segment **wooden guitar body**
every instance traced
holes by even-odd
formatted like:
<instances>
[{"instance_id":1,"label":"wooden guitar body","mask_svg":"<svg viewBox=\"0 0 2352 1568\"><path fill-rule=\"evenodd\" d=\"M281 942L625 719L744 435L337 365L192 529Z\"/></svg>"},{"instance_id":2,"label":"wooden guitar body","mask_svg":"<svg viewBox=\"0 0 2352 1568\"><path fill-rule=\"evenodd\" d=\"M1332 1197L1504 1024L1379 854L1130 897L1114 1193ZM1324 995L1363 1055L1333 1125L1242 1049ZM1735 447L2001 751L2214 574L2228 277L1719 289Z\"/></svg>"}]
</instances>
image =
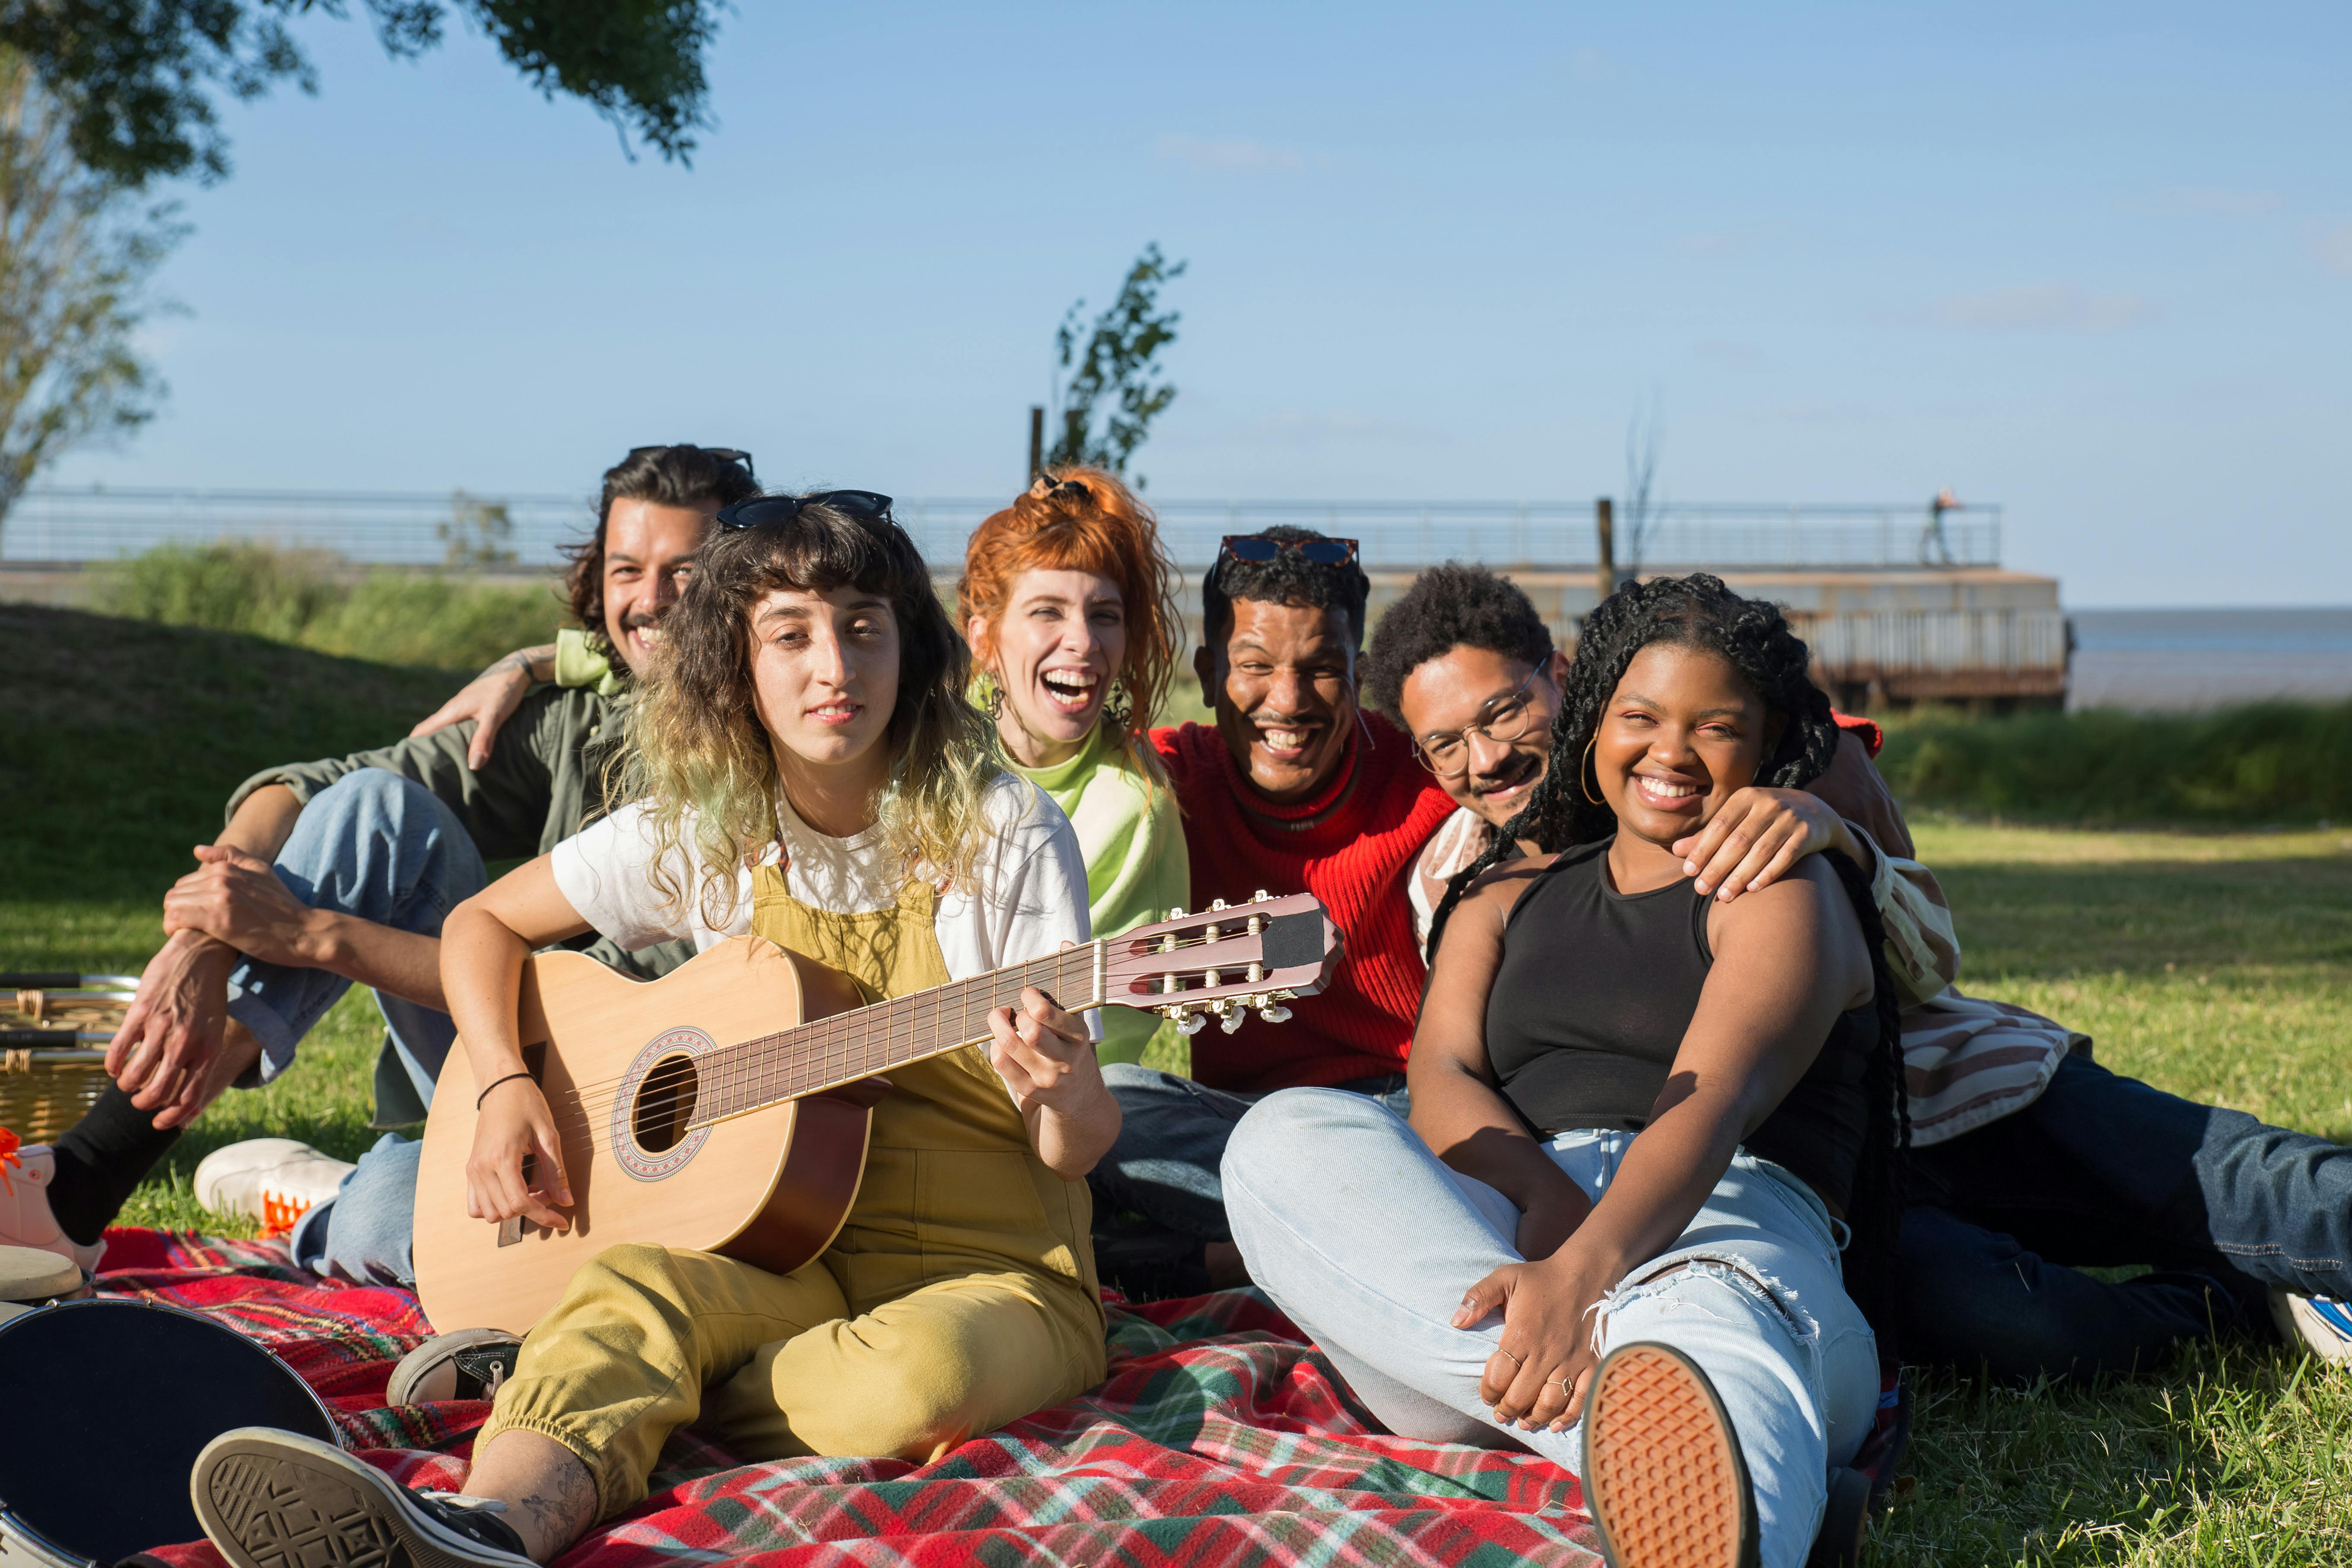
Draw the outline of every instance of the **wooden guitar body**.
<instances>
[{"instance_id":1,"label":"wooden guitar body","mask_svg":"<svg viewBox=\"0 0 2352 1568\"><path fill-rule=\"evenodd\" d=\"M1316 898L1301 894L1224 904L867 1007L847 975L753 936L733 938L708 949L663 979L638 983L578 954L557 952L526 959L519 998L520 1042L556 1119L572 1201L567 1231L468 1216L467 1172L481 1093L463 1045L451 1051L434 1092L415 1195L414 1257L421 1304L439 1333L480 1326L524 1333L558 1301L575 1270L608 1247L635 1242L719 1253L782 1274L821 1255L846 1219L863 1176L872 1116L855 1085L900 1066L989 1040L992 1009L1016 1007L1032 986L1074 1013L1110 1005L1160 1013L1192 1033L1215 1019L1232 1030L1248 1007L1273 1022L1289 1015L1283 1000L1319 993L1341 959L1342 936Z\"/></svg>"},{"instance_id":2,"label":"wooden guitar body","mask_svg":"<svg viewBox=\"0 0 2352 1568\"><path fill-rule=\"evenodd\" d=\"M691 1105L676 1064L716 1047L856 1009L862 998L846 975L748 936L719 944L657 981L634 981L578 953L536 954L525 963L520 997L520 1040L557 1119L572 1202L570 1230L557 1233L522 1220L496 1224L467 1216L467 1170L480 1092L462 1043L449 1052L434 1094L417 1183L414 1254L422 1307L437 1330L488 1326L522 1333L556 1301L575 1270L607 1247L637 1240L721 1254L785 1274L817 1257L835 1236L856 1197L866 1155L871 1113L844 1101L814 1094L689 1130Z\"/></svg>"}]
</instances>

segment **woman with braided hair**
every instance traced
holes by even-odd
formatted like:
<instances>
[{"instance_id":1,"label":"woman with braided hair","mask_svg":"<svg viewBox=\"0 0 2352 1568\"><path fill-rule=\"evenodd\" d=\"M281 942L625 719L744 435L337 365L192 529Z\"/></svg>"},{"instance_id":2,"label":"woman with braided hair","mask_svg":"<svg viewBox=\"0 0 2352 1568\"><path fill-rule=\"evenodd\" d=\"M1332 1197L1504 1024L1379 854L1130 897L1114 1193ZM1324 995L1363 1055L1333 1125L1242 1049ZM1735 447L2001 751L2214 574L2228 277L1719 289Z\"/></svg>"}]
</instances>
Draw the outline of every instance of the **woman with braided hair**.
<instances>
[{"instance_id":1,"label":"woman with braided hair","mask_svg":"<svg viewBox=\"0 0 2352 1568\"><path fill-rule=\"evenodd\" d=\"M1748 785L1798 788L1829 764L1838 736L1825 696L1807 679L1808 652L1776 609L1696 575L1624 586L1588 620L1565 685L1547 777L1496 843L1530 839L1549 853L1467 871L1448 892L1411 1059L1412 1124L1364 1097L1297 1089L1260 1102L1234 1134L1223 1172L1231 1222L1254 1279L1315 1337L1376 1416L1407 1436L1521 1444L1577 1472L1613 1568L1794 1568L1826 1528L1838 1557L1857 1548L1867 1486L1844 1466L1870 1432L1881 1390L1876 1281L1899 1211L1906 1130L1897 1093L1895 998L1865 884L1845 856L1824 852L1729 904L1696 894L1673 849Z\"/></svg>"}]
</instances>

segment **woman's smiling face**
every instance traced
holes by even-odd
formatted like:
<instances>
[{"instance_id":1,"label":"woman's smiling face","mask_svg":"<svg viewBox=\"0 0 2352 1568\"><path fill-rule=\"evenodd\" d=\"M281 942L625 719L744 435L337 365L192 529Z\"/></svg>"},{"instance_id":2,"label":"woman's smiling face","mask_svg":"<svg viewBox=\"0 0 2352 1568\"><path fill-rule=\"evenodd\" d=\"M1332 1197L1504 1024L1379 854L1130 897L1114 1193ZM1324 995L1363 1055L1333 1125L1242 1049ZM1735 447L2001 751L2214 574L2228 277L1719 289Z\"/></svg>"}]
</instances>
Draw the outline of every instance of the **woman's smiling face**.
<instances>
[{"instance_id":1,"label":"woman's smiling face","mask_svg":"<svg viewBox=\"0 0 2352 1568\"><path fill-rule=\"evenodd\" d=\"M1036 749L1018 743L1024 738L1066 755L1085 740L1098 721L1112 683L1124 665L1128 631L1123 601L1118 585L1107 577L1081 570L1028 570L1014 578L1003 612L992 628L976 620L967 632L976 653L991 666L1020 735L1005 734L1016 754Z\"/></svg>"},{"instance_id":2,"label":"woman's smiling face","mask_svg":"<svg viewBox=\"0 0 2352 1568\"><path fill-rule=\"evenodd\" d=\"M1670 845L1701 828L1734 792L1752 785L1760 764L1777 744L1784 720L1769 713L1759 696L1731 664L1716 653L1682 645L1653 643L1632 660L1602 713L1591 752L1596 793L1612 809L1622 831L1658 845Z\"/></svg>"}]
</instances>

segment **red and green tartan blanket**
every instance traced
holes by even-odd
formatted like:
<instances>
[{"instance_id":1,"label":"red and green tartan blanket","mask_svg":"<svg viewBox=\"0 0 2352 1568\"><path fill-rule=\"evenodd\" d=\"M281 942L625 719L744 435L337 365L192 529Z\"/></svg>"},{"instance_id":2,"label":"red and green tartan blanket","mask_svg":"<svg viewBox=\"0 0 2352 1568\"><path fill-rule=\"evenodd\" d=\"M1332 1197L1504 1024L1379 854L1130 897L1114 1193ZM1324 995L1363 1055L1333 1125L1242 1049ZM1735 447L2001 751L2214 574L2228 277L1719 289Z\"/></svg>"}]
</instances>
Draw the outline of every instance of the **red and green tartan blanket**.
<instances>
[{"instance_id":1,"label":"red and green tartan blanket","mask_svg":"<svg viewBox=\"0 0 2352 1568\"><path fill-rule=\"evenodd\" d=\"M745 1464L692 1427L672 1438L644 1504L593 1531L559 1562L565 1568L638 1568L654 1563L751 1561L779 1568L1048 1564L1107 1568L1381 1568L1428 1565L1595 1564L1591 1531L1574 1478L1536 1456L1402 1439L1371 1431L1326 1360L1260 1294L1231 1291L1182 1301L1109 1309L1109 1377L1090 1394L967 1443L935 1463L810 1458ZM383 1396L394 1364L430 1332L410 1291L338 1285L291 1267L282 1245L121 1228L110 1233L100 1292L151 1299L207 1314L266 1345L313 1385L341 1427L346 1445L404 1482L457 1488L485 1402L385 1408ZM154 1554L182 1568L217 1568L223 1559L202 1542L161 1547Z\"/></svg>"}]
</instances>

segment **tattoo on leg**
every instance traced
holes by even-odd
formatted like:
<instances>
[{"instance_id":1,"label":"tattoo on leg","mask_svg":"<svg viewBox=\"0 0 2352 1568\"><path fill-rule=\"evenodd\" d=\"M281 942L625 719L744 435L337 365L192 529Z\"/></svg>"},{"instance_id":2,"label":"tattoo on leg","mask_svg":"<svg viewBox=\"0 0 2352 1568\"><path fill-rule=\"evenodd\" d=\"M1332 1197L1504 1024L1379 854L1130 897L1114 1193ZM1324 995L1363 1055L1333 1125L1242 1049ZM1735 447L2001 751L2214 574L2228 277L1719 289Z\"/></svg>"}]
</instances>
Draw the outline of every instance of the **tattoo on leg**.
<instances>
[{"instance_id":1,"label":"tattoo on leg","mask_svg":"<svg viewBox=\"0 0 2352 1568\"><path fill-rule=\"evenodd\" d=\"M561 1467L545 1492L535 1490L520 1500L520 1506L528 1511L534 1531L545 1543L546 1555L551 1556L564 1550L596 1520L599 1498L592 1477L576 1455L566 1455L570 1461Z\"/></svg>"}]
</instances>

